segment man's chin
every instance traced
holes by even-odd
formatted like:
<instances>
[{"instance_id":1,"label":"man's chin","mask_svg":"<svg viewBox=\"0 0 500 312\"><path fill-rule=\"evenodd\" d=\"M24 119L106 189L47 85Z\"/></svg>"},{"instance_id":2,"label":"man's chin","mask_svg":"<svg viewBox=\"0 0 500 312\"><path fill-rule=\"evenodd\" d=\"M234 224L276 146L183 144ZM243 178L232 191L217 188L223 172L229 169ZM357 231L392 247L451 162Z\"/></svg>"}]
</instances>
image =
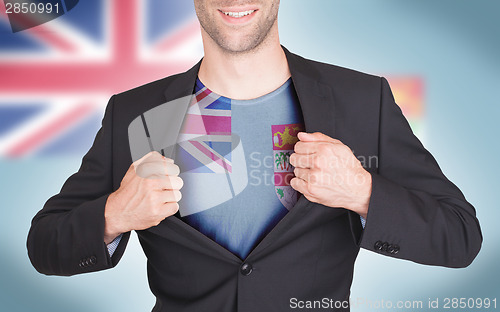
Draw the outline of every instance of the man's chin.
<instances>
[{"instance_id":1,"label":"man's chin","mask_svg":"<svg viewBox=\"0 0 500 312\"><path fill-rule=\"evenodd\" d=\"M253 52L257 50L258 46L254 46L256 47L235 47L229 48L225 47L221 47L224 52L228 54L237 55L241 54L239 55L247 54Z\"/></svg>"},{"instance_id":2,"label":"man's chin","mask_svg":"<svg viewBox=\"0 0 500 312\"><path fill-rule=\"evenodd\" d=\"M263 40L259 40L255 38L248 40L243 40L231 39L225 40L222 42L216 42L217 45L225 52L229 54L245 54L253 52L259 49L259 47L263 44Z\"/></svg>"}]
</instances>

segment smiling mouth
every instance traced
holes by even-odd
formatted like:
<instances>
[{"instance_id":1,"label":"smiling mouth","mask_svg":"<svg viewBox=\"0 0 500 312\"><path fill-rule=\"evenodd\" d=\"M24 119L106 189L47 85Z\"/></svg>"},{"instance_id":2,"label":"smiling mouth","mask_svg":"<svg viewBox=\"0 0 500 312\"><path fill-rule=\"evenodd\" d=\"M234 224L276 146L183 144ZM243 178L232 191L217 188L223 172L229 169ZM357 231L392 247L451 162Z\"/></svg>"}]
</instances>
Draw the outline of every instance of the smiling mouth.
<instances>
[{"instance_id":1,"label":"smiling mouth","mask_svg":"<svg viewBox=\"0 0 500 312\"><path fill-rule=\"evenodd\" d=\"M241 18L249 15L255 12L257 10L246 10L248 11L236 12L230 12L220 11L227 16L235 18Z\"/></svg>"}]
</instances>

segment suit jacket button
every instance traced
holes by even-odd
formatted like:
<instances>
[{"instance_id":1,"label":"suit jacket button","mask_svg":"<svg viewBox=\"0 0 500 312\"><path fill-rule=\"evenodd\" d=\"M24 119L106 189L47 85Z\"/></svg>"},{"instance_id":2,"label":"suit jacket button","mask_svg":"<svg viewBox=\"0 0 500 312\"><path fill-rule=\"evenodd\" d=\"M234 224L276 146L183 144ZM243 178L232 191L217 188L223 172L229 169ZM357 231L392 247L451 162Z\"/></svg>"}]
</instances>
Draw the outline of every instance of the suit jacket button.
<instances>
[{"instance_id":1,"label":"suit jacket button","mask_svg":"<svg viewBox=\"0 0 500 312\"><path fill-rule=\"evenodd\" d=\"M395 251L394 245L390 244L389 244L387 248L387 252L391 254L394 254L394 249Z\"/></svg>"},{"instance_id":2,"label":"suit jacket button","mask_svg":"<svg viewBox=\"0 0 500 312\"><path fill-rule=\"evenodd\" d=\"M399 252L400 248L398 245L394 245L393 248L393 254L397 254Z\"/></svg>"},{"instance_id":3,"label":"suit jacket button","mask_svg":"<svg viewBox=\"0 0 500 312\"><path fill-rule=\"evenodd\" d=\"M377 250L379 250L379 252L382 248L382 243L381 241L377 241L374 245L374 249Z\"/></svg>"},{"instance_id":4,"label":"suit jacket button","mask_svg":"<svg viewBox=\"0 0 500 312\"><path fill-rule=\"evenodd\" d=\"M242 275L247 276L251 274L253 270L253 269L252 265L248 263L244 263L240 268L240 271Z\"/></svg>"},{"instance_id":5,"label":"suit jacket button","mask_svg":"<svg viewBox=\"0 0 500 312\"><path fill-rule=\"evenodd\" d=\"M387 251L389 244L386 242L385 241L382 245L381 250L385 252Z\"/></svg>"},{"instance_id":6,"label":"suit jacket button","mask_svg":"<svg viewBox=\"0 0 500 312\"><path fill-rule=\"evenodd\" d=\"M95 265L97 262L97 260L95 256L91 256L89 260L89 261L91 265Z\"/></svg>"}]
</instances>

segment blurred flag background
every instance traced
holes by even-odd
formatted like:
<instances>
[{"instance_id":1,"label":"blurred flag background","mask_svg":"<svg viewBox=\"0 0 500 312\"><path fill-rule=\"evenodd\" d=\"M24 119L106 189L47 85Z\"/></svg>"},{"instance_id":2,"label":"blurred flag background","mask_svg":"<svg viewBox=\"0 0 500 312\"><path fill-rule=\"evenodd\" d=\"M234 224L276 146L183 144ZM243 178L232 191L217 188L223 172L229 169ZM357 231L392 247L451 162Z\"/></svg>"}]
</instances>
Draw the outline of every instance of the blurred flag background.
<instances>
[{"instance_id":1,"label":"blurred flag background","mask_svg":"<svg viewBox=\"0 0 500 312\"><path fill-rule=\"evenodd\" d=\"M188 1L115 1L94 0L80 2L75 10L58 19L31 29L13 34L9 33L10 28L5 10L0 16L0 114L0 155L10 158L69 155L79 157L87 150L98 127L104 106L111 95L187 69L202 56L202 51L198 23L192 9L192 3Z\"/></svg>"},{"instance_id":2,"label":"blurred flag background","mask_svg":"<svg viewBox=\"0 0 500 312\"><path fill-rule=\"evenodd\" d=\"M120 264L113 270L68 278L42 276L31 267L26 253L25 242L31 219L49 197L58 192L66 178L78 168L82 157L91 145L99 126L107 101L111 95L190 68L203 56L199 27L191 0L85 0L62 17L31 29L12 34L4 6L0 3L0 230L0 311L145 311L155 304L147 284L145 258L134 235ZM499 187L500 169L494 158L500 152L498 138L500 127L497 121L500 112L497 94L500 89L500 26L496 16L500 9L500 4L493 0L464 1L326 0L305 1L287 0L281 2L280 29L282 43L293 52L309 58L387 77L396 99L415 132L437 159L446 175L458 185L477 209L485 238L483 250L470 268L459 270L422 266L362 251L357 262L352 293L353 311L388 310L379 301L423 301L422 310L431 310L428 306L429 298L462 297L498 297L496 261L499 232L495 230L495 221L499 216L495 195Z\"/></svg>"}]
</instances>

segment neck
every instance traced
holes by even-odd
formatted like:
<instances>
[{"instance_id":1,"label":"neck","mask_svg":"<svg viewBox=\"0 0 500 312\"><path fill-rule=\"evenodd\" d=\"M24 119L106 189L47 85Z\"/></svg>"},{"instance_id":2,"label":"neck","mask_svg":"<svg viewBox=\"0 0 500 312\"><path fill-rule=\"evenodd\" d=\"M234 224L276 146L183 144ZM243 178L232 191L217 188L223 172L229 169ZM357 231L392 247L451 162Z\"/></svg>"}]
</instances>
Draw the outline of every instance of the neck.
<instances>
[{"instance_id":1,"label":"neck","mask_svg":"<svg viewBox=\"0 0 500 312\"><path fill-rule=\"evenodd\" d=\"M203 38L205 57L204 55L198 75L203 84L212 91L220 95L233 99L243 100L256 98L271 92L280 87L291 75L288 66L286 56L279 42L277 31L271 34L254 50L243 53L232 53L225 51L215 44L207 34L202 32Z\"/></svg>"}]
</instances>

